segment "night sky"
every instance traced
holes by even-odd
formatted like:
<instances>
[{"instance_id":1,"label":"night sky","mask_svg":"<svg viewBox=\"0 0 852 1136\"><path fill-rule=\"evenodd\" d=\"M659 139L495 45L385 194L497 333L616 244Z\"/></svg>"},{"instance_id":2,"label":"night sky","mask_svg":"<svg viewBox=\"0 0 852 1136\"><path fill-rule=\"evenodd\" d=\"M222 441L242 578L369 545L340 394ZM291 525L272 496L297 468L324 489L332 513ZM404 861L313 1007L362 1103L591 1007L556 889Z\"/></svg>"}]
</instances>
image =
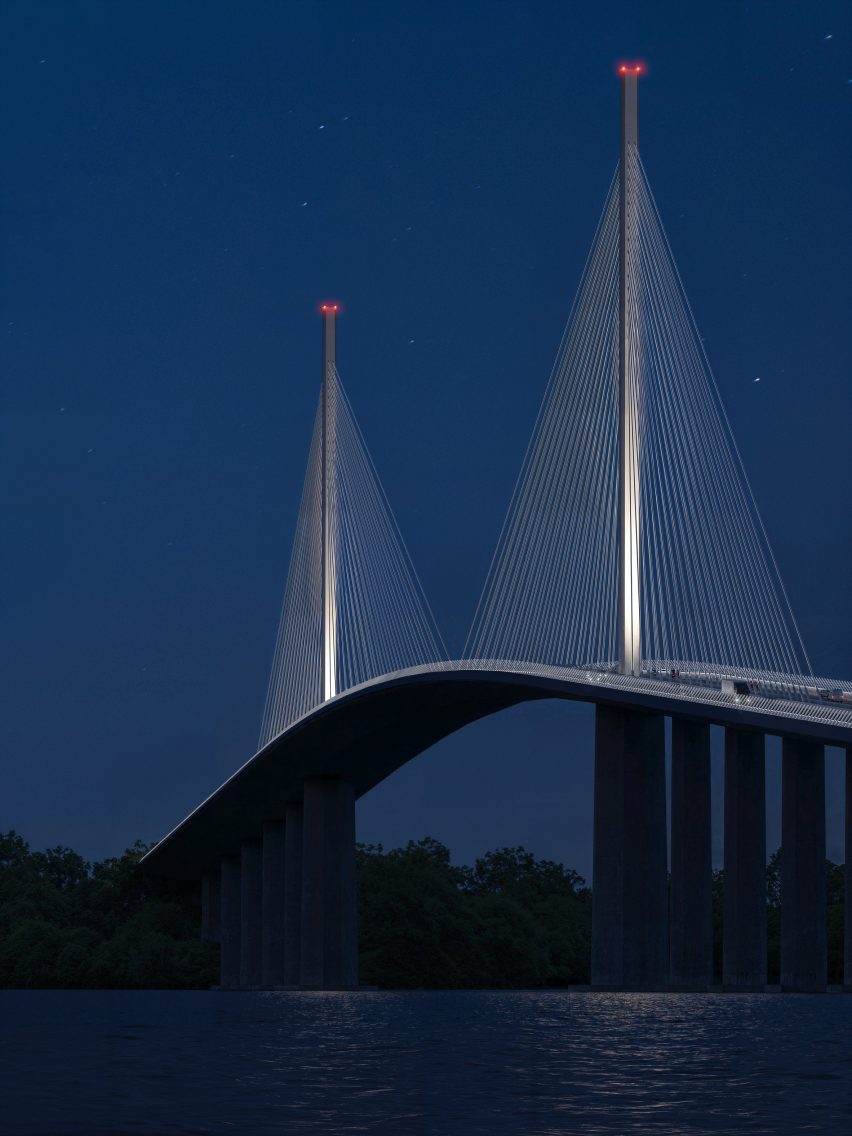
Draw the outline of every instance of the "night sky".
<instances>
[{"instance_id":1,"label":"night sky","mask_svg":"<svg viewBox=\"0 0 852 1136\"><path fill-rule=\"evenodd\" d=\"M341 301L337 362L450 651L460 653L618 153L618 60L647 60L640 91L642 155L816 674L851 676L850 343L852 33L849 3L431 3L5 2L2 32L2 369L0 380L2 829L16 828L36 847L65 843L97 859L161 836L255 751L320 376L319 300ZM358 805L358 838L392 845L429 834L447 842L459 861L516 842L591 873L592 708L553 702L517 708L466 729L415 760ZM828 750L829 856L842 860L840 751ZM779 841L779 745L769 743L769 850Z\"/></svg>"}]
</instances>

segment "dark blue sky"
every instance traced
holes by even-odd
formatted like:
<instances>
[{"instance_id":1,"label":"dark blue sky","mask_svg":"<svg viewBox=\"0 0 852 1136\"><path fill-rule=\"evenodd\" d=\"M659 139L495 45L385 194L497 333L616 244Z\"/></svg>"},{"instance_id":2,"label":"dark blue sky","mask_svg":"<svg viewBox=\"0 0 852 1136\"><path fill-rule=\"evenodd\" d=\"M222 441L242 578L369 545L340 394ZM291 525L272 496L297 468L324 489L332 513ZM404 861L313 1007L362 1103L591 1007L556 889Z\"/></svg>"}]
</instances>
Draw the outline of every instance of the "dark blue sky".
<instances>
[{"instance_id":1,"label":"dark blue sky","mask_svg":"<svg viewBox=\"0 0 852 1136\"><path fill-rule=\"evenodd\" d=\"M460 651L618 153L618 59L644 58L640 144L658 202L816 672L850 676L850 341L852 36L848 3L417 3L6 2L2 30L2 379L0 383L0 525L2 529L2 828L16 827L37 846L65 842L96 858L160 836L254 752L319 380L317 300L340 298L339 367L450 649ZM519 708L461 732L398 773L359 805L359 838L392 844L429 833L448 842L459 859L511 842L590 871L592 715L588 708L552 703ZM840 754L829 750L829 853L840 858ZM770 746L770 845L778 833L777 746Z\"/></svg>"}]
</instances>

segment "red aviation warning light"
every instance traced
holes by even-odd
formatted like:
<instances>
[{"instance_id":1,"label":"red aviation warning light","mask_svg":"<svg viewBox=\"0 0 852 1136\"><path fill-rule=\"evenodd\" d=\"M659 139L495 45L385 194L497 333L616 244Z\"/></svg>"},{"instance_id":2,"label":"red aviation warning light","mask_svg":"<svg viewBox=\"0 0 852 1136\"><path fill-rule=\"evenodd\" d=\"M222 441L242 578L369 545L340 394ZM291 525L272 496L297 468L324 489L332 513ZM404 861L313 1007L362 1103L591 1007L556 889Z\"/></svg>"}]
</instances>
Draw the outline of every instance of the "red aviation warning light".
<instances>
[{"instance_id":1,"label":"red aviation warning light","mask_svg":"<svg viewBox=\"0 0 852 1136\"><path fill-rule=\"evenodd\" d=\"M639 75L643 73L645 69L645 65L642 63L626 63L618 65L618 73L621 75Z\"/></svg>"},{"instance_id":2,"label":"red aviation warning light","mask_svg":"<svg viewBox=\"0 0 852 1136\"><path fill-rule=\"evenodd\" d=\"M340 309L340 305L337 303L324 303L320 305L320 309L322 313L332 312L333 313L337 313Z\"/></svg>"}]
</instances>

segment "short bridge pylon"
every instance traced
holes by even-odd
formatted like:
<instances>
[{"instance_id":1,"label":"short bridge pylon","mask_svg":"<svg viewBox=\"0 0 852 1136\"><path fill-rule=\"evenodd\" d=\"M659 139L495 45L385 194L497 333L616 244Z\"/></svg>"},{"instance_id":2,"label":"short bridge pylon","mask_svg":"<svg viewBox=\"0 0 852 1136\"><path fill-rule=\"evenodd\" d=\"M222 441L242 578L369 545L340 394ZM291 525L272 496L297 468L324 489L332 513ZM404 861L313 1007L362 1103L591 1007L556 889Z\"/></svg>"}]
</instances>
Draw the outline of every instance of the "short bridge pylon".
<instances>
[{"instance_id":1,"label":"short bridge pylon","mask_svg":"<svg viewBox=\"0 0 852 1136\"><path fill-rule=\"evenodd\" d=\"M448 654L342 383L336 361L336 305L323 306L323 360L322 381L261 730L260 745L266 744L295 720L336 695L373 678L413 666L444 661Z\"/></svg>"}]
</instances>

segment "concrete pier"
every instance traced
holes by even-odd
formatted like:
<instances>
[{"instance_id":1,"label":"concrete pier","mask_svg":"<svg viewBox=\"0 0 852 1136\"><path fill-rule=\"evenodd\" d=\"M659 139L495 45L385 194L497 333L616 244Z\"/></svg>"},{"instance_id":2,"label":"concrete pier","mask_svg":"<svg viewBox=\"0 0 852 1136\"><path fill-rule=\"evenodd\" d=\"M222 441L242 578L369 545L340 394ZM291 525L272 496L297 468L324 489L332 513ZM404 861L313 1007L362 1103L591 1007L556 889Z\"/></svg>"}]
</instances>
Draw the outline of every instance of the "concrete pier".
<instances>
[{"instance_id":1,"label":"concrete pier","mask_svg":"<svg viewBox=\"0 0 852 1136\"><path fill-rule=\"evenodd\" d=\"M240 985L241 872L241 862L239 856L226 856L221 859L220 876L220 923L221 945L220 968L220 985L224 988L234 988Z\"/></svg>"},{"instance_id":2,"label":"concrete pier","mask_svg":"<svg viewBox=\"0 0 852 1136\"><path fill-rule=\"evenodd\" d=\"M710 724L673 717L671 740L671 878L670 905L670 984L681 989L703 989L713 982L712 888L711 800Z\"/></svg>"},{"instance_id":3,"label":"concrete pier","mask_svg":"<svg viewBox=\"0 0 852 1136\"><path fill-rule=\"evenodd\" d=\"M216 870L203 873L201 885L201 940L215 942L220 942L220 895L221 889L220 872Z\"/></svg>"},{"instance_id":4,"label":"concrete pier","mask_svg":"<svg viewBox=\"0 0 852 1136\"><path fill-rule=\"evenodd\" d=\"M284 898L285 921L284 926L284 985L295 986L300 984L301 926L303 838L302 802L288 802L285 815Z\"/></svg>"},{"instance_id":5,"label":"concrete pier","mask_svg":"<svg viewBox=\"0 0 852 1136\"><path fill-rule=\"evenodd\" d=\"M357 986L357 915L356 904L354 791L351 785L338 778L308 778L304 784L301 945L300 984L306 989L347 989Z\"/></svg>"},{"instance_id":6,"label":"concrete pier","mask_svg":"<svg viewBox=\"0 0 852 1136\"><path fill-rule=\"evenodd\" d=\"M257 987L261 986L262 928L262 847L260 841L243 841L241 851L240 956L240 987Z\"/></svg>"},{"instance_id":7,"label":"concrete pier","mask_svg":"<svg viewBox=\"0 0 852 1136\"><path fill-rule=\"evenodd\" d=\"M852 857L852 747L847 747L845 757L845 860L844 877L845 882L844 937L844 988L852 992L852 865L850 861Z\"/></svg>"},{"instance_id":8,"label":"concrete pier","mask_svg":"<svg viewBox=\"0 0 852 1136\"><path fill-rule=\"evenodd\" d=\"M663 715L599 705L596 709L593 882L592 985L601 988L656 989L668 984L667 865L664 723Z\"/></svg>"},{"instance_id":9,"label":"concrete pier","mask_svg":"<svg viewBox=\"0 0 852 1136\"><path fill-rule=\"evenodd\" d=\"M261 982L263 986L279 986L284 984L285 920L285 822L283 818L264 821L262 841L262 919Z\"/></svg>"},{"instance_id":10,"label":"concrete pier","mask_svg":"<svg viewBox=\"0 0 852 1136\"><path fill-rule=\"evenodd\" d=\"M766 861L765 748L763 734L726 727L725 736L724 857L725 878L723 946L723 987L738 990L764 990L767 980Z\"/></svg>"},{"instance_id":11,"label":"concrete pier","mask_svg":"<svg viewBox=\"0 0 852 1136\"><path fill-rule=\"evenodd\" d=\"M825 766L824 747L817 742L784 737L783 741L782 792L781 921L781 985L784 990L821 992L825 990L827 979L827 946L825 796Z\"/></svg>"}]
</instances>

